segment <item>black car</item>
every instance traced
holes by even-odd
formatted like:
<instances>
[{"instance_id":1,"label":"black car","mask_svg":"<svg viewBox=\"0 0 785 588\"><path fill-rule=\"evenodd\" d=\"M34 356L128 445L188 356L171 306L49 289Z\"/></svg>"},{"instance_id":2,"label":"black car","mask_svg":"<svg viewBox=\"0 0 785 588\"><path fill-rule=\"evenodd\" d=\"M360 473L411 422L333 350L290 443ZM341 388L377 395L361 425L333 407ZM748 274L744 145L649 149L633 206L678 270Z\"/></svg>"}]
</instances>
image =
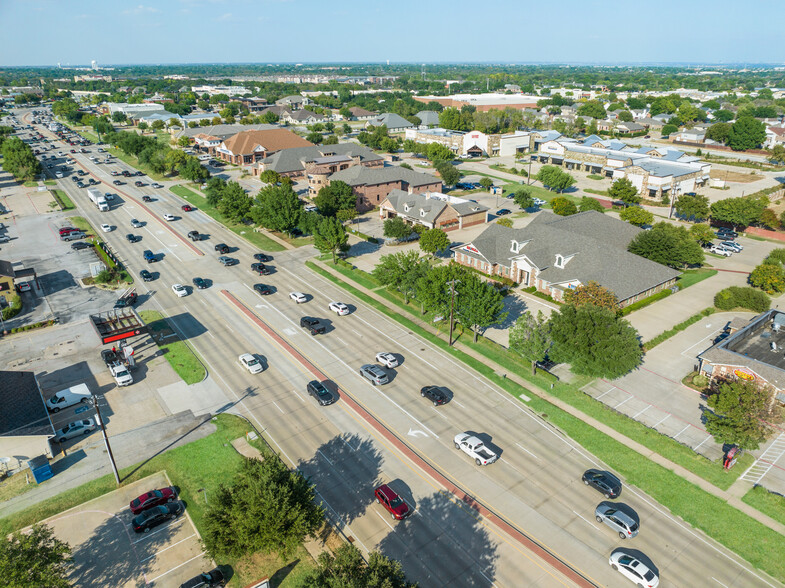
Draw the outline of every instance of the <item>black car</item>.
<instances>
[{"instance_id":1,"label":"black car","mask_svg":"<svg viewBox=\"0 0 785 588\"><path fill-rule=\"evenodd\" d=\"M225 585L225 578L222 572L218 567L208 572L205 572L181 584L179 588L211 588Z\"/></svg>"},{"instance_id":2,"label":"black car","mask_svg":"<svg viewBox=\"0 0 785 588\"><path fill-rule=\"evenodd\" d=\"M83 182L79 181L78 180L77 184L76 184L78 188L85 188L86 186Z\"/></svg>"},{"instance_id":3,"label":"black car","mask_svg":"<svg viewBox=\"0 0 785 588\"><path fill-rule=\"evenodd\" d=\"M114 180L113 183L116 187L117 186L123 185L123 182L119 180Z\"/></svg>"},{"instance_id":4,"label":"black car","mask_svg":"<svg viewBox=\"0 0 785 588\"><path fill-rule=\"evenodd\" d=\"M199 277L196 277L192 279L194 286L198 289L206 289L208 286L207 282L203 279Z\"/></svg>"},{"instance_id":5,"label":"black car","mask_svg":"<svg viewBox=\"0 0 785 588\"><path fill-rule=\"evenodd\" d=\"M140 533L147 532L154 527L175 518L184 512L185 506L182 501L177 500L166 504L157 506L143 512L137 516L132 521L132 526L135 532Z\"/></svg>"},{"instance_id":6,"label":"black car","mask_svg":"<svg viewBox=\"0 0 785 588\"><path fill-rule=\"evenodd\" d=\"M88 183L91 185L97 185L99 182L93 178L89 178Z\"/></svg>"},{"instance_id":7,"label":"black car","mask_svg":"<svg viewBox=\"0 0 785 588\"><path fill-rule=\"evenodd\" d=\"M90 243L82 241L78 241L71 244L71 248L74 250L79 250L88 248L92 246Z\"/></svg>"},{"instance_id":8,"label":"black car","mask_svg":"<svg viewBox=\"0 0 785 588\"><path fill-rule=\"evenodd\" d=\"M314 397L320 405L325 406L329 405L335 402L335 396L328 390L324 384L315 380L307 383L307 390L308 394Z\"/></svg>"},{"instance_id":9,"label":"black car","mask_svg":"<svg viewBox=\"0 0 785 588\"><path fill-rule=\"evenodd\" d=\"M197 241L201 240L202 237L199 231L194 230L187 233L187 237L193 241Z\"/></svg>"},{"instance_id":10,"label":"black car","mask_svg":"<svg viewBox=\"0 0 785 588\"><path fill-rule=\"evenodd\" d=\"M734 238L738 237L738 233L736 231L726 228L719 228L717 231L717 235L727 235L733 238Z\"/></svg>"},{"instance_id":11,"label":"black car","mask_svg":"<svg viewBox=\"0 0 785 588\"><path fill-rule=\"evenodd\" d=\"M595 469L590 469L583 473L582 479L584 484L592 486L607 498L616 498L621 495L622 485L621 481L609 472Z\"/></svg>"},{"instance_id":12,"label":"black car","mask_svg":"<svg viewBox=\"0 0 785 588\"><path fill-rule=\"evenodd\" d=\"M145 250L143 253L143 259L148 263L152 263L157 261L157 257L153 252L149 250Z\"/></svg>"},{"instance_id":13,"label":"black car","mask_svg":"<svg viewBox=\"0 0 785 588\"><path fill-rule=\"evenodd\" d=\"M723 331L723 332L713 339L713 344L717 344L725 339L731 335L728 331Z\"/></svg>"},{"instance_id":14,"label":"black car","mask_svg":"<svg viewBox=\"0 0 785 588\"><path fill-rule=\"evenodd\" d=\"M134 174L132 175L138 176L142 176L145 174L141 171L138 171Z\"/></svg>"},{"instance_id":15,"label":"black car","mask_svg":"<svg viewBox=\"0 0 785 588\"><path fill-rule=\"evenodd\" d=\"M140 276L145 282L152 281L153 277L151 273L147 270L141 270L140 272Z\"/></svg>"},{"instance_id":16,"label":"black car","mask_svg":"<svg viewBox=\"0 0 785 588\"><path fill-rule=\"evenodd\" d=\"M431 400L435 406L446 404L449 398L449 395L446 390L438 386L426 386L421 389L421 396Z\"/></svg>"},{"instance_id":17,"label":"black car","mask_svg":"<svg viewBox=\"0 0 785 588\"><path fill-rule=\"evenodd\" d=\"M103 349L101 352L101 360L105 363L107 367L111 367L116 361L120 361L121 358L119 354L111 349Z\"/></svg>"},{"instance_id":18,"label":"black car","mask_svg":"<svg viewBox=\"0 0 785 588\"><path fill-rule=\"evenodd\" d=\"M229 253L230 249L229 246L223 243L219 243L214 246L214 250L220 252L221 254L225 254Z\"/></svg>"},{"instance_id":19,"label":"black car","mask_svg":"<svg viewBox=\"0 0 785 588\"><path fill-rule=\"evenodd\" d=\"M273 293L273 289L269 286L264 284L255 284L253 288L256 291L261 295L269 295Z\"/></svg>"},{"instance_id":20,"label":"black car","mask_svg":"<svg viewBox=\"0 0 785 588\"><path fill-rule=\"evenodd\" d=\"M252 263L251 266L251 271L255 272L260 274L258 275L269 275L271 270L262 263Z\"/></svg>"},{"instance_id":21,"label":"black car","mask_svg":"<svg viewBox=\"0 0 785 588\"><path fill-rule=\"evenodd\" d=\"M311 317L302 317L300 320L300 326L304 328L308 331L313 335L326 333L326 328L319 319Z\"/></svg>"},{"instance_id":22,"label":"black car","mask_svg":"<svg viewBox=\"0 0 785 588\"><path fill-rule=\"evenodd\" d=\"M137 181L133 184L137 187L144 187L145 185L144 183L140 181Z\"/></svg>"},{"instance_id":23,"label":"black car","mask_svg":"<svg viewBox=\"0 0 785 588\"><path fill-rule=\"evenodd\" d=\"M734 240L734 236L728 233L717 233L717 238L721 241L730 241Z\"/></svg>"},{"instance_id":24,"label":"black car","mask_svg":"<svg viewBox=\"0 0 785 588\"><path fill-rule=\"evenodd\" d=\"M132 174L127 170L125 170L121 172L121 175L125 177L131 177Z\"/></svg>"},{"instance_id":25,"label":"black car","mask_svg":"<svg viewBox=\"0 0 785 588\"><path fill-rule=\"evenodd\" d=\"M269 262L273 260L272 256L261 253L257 253L253 255L254 259L258 261L259 262Z\"/></svg>"},{"instance_id":26,"label":"black car","mask_svg":"<svg viewBox=\"0 0 785 588\"><path fill-rule=\"evenodd\" d=\"M151 196L147 195L143 195L141 199L145 202L152 202L153 200Z\"/></svg>"},{"instance_id":27,"label":"black car","mask_svg":"<svg viewBox=\"0 0 785 588\"><path fill-rule=\"evenodd\" d=\"M501 216L506 215L511 213L511 210L502 208L504 209L499 209L496 213L497 216Z\"/></svg>"},{"instance_id":28,"label":"black car","mask_svg":"<svg viewBox=\"0 0 785 588\"><path fill-rule=\"evenodd\" d=\"M141 239L142 238L133 234L127 234L126 237L127 241L131 242L129 243L134 243Z\"/></svg>"}]
</instances>

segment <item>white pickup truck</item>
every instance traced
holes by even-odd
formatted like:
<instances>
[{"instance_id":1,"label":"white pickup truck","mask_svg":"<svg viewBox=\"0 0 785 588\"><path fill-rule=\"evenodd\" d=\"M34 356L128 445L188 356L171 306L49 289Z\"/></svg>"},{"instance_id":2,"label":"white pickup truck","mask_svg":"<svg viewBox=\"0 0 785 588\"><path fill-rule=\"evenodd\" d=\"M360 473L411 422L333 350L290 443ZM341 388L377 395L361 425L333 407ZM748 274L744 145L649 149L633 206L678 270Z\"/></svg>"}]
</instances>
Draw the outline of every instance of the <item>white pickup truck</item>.
<instances>
[{"instance_id":1,"label":"white pickup truck","mask_svg":"<svg viewBox=\"0 0 785 588\"><path fill-rule=\"evenodd\" d=\"M468 433L460 433L455 436L454 441L456 449L461 450L474 459L477 465L488 465L494 462L498 459L498 455L485 446L479 438Z\"/></svg>"},{"instance_id":2,"label":"white pickup truck","mask_svg":"<svg viewBox=\"0 0 785 588\"><path fill-rule=\"evenodd\" d=\"M133 384L133 378L126 367L121 362L117 361L109 365L110 371L118 386L125 386Z\"/></svg>"}]
</instances>

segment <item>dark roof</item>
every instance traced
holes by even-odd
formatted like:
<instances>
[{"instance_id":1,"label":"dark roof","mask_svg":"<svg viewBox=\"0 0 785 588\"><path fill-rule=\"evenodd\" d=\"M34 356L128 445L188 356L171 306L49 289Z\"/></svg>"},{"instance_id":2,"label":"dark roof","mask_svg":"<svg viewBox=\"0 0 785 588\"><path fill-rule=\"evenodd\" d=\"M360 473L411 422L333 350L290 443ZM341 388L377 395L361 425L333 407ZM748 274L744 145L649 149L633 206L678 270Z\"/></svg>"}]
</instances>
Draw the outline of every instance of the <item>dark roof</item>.
<instances>
[{"instance_id":1,"label":"dark roof","mask_svg":"<svg viewBox=\"0 0 785 588\"><path fill-rule=\"evenodd\" d=\"M24 371L0 371L0 426L0 436L54 435L54 431L43 399L33 372Z\"/></svg>"},{"instance_id":2,"label":"dark roof","mask_svg":"<svg viewBox=\"0 0 785 588\"><path fill-rule=\"evenodd\" d=\"M13 265L10 261L0 260L0 276L4 276L14 278L15 276L15 272L13 268Z\"/></svg>"},{"instance_id":3,"label":"dark roof","mask_svg":"<svg viewBox=\"0 0 785 588\"><path fill-rule=\"evenodd\" d=\"M319 146L299 147L280 150L271 156L264 159L260 163L266 167L279 173L285 173L304 170L306 161L316 161L328 155L359 157L359 162L380 161L384 158L364 146L352 143Z\"/></svg>"},{"instance_id":4,"label":"dark roof","mask_svg":"<svg viewBox=\"0 0 785 588\"><path fill-rule=\"evenodd\" d=\"M374 185L401 181L411 186L421 186L436 183L441 183L440 179L434 176L418 172L397 166L390 166L371 168L363 166L353 166L330 175L330 180L340 180L352 186L365 185Z\"/></svg>"}]
</instances>

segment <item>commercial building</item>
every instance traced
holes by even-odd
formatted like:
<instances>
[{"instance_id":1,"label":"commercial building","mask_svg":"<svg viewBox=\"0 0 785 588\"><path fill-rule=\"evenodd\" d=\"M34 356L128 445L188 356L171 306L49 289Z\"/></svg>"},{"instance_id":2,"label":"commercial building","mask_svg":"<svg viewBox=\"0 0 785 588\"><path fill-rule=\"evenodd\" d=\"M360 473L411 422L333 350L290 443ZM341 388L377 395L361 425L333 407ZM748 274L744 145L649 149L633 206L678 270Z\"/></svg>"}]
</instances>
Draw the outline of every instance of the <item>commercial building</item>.
<instances>
[{"instance_id":1,"label":"commercial building","mask_svg":"<svg viewBox=\"0 0 785 588\"><path fill-rule=\"evenodd\" d=\"M395 189L409 193L440 192L443 187L441 179L437 177L396 166L375 167L371 168L359 165L346 168L333 174L328 178L329 182L340 180L352 187L357 199L357 210L363 212L376 208Z\"/></svg>"},{"instance_id":2,"label":"commercial building","mask_svg":"<svg viewBox=\"0 0 785 588\"><path fill-rule=\"evenodd\" d=\"M251 131L243 131L222 141L219 146L215 148L215 156L235 165L251 165L271 155L279 150L305 146L312 146L312 143L285 129L275 129L271 130Z\"/></svg>"},{"instance_id":3,"label":"commercial building","mask_svg":"<svg viewBox=\"0 0 785 588\"><path fill-rule=\"evenodd\" d=\"M440 128L427 129L419 128L411 128L405 130L405 139L410 140L423 144L438 143L448 148L459 157L502 156L513 156L517 154L528 152L531 148L532 142L531 133L523 131L518 131L508 134L486 134L479 131L464 132Z\"/></svg>"},{"instance_id":4,"label":"commercial building","mask_svg":"<svg viewBox=\"0 0 785 588\"><path fill-rule=\"evenodd\" d=\"M527 108L537 108L537 103L543 97L520 94L508 94L484 93L482 94L457 94L450 96L413 96L414 99L425 104L433 101L447 107L461 108L465 105L474 106L477 111L484 112L491 110L502 110L509 108L520 110Z\"/></svg>"},{"instance_id":5,"label":"commercial building","mask_svg":"<svg viewBox=\"0 0 785 588\"><path fill-rule=\"evenodd\" d=\"M228 96L239 96L251 94L251 90L242 86L222 86L204 85L202 86L195 86L191 88L193 92L200 96L206 93L211 96L219 94L224 94Z\"/></svg>"},{"instance_id":6,"label":"commercial building","mask_svg":"<svg viewBox=\"0 0 785 588\"><path fill-rule=\"evenodd\" d=\"M384 220L398 216L413 225L417 224L429 228L439 228L445 231L455 230L487 222L488 218L488 208L473 201L440 193L429 192L421 193L409 193L402 190L395 189L380 203L380 218Z\"/></svg>"},{"instance_id":7,"label":"commercial building","mask_svg":"<svg viewBox=\"0 0 785 588\"><path fill-rule=\"evenodd\" d=\"M415 125L396 113L384 113L367 120L365 127L372 126L377 127L386 126L389 133L395 133L404 132L406 129L414 127Z\"/></svg>"},{"instance_id":8,"label":"commercial building","mask_svg":"<svg viewBox=\"0 0 785 588\"><path fill-rule=\"evenodd\" d=\"M53 437L55 432L34 373L26 371L0 371L0 437L0 458L6 457L10 459L6 466L10 469L22 468L28 460L43 455L51 457L52 453L49 441Z\"/></svg>"}]
</instances>

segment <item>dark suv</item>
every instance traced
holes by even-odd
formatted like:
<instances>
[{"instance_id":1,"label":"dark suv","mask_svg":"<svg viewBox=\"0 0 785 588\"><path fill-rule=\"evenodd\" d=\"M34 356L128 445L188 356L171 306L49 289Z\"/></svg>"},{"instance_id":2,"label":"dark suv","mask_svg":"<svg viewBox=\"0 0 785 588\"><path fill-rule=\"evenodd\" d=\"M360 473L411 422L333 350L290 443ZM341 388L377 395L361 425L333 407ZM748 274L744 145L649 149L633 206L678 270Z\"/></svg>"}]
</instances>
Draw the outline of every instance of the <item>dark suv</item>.
<instances>
[{"instance_id":1,"label":"dark suv","mask_svg":"<svg viewBox=\"0 0 785 588\"><path fill-rule=\"evenodd\" d=\"M589 469L583 474L582 479L585 484L593 487L609 499L618 497L621 493L622 489L622 485L621 481L609 472L595 469Z\"/></svg>"},{"instance_id":2,"label":"dark suv","mask_svg":"<svg viewBox=\"0 0 785 588\"><path fill-rule=\"evenodd\" d=\"M421 396L422 396L433 402L434 406L444 405L449 400L449 395L446 390L438 386L426 386L421 389Z\"/></svg>"},{"instance_id":3,"label":"dark suv","mask_svg":"<svg viewBox=\"0 0 785 588\"><path fill-rule=\"evenodd\" d=\"M216 568L208 572L205 572L181 584L179 588L211 588L225 585L225 577L219 568Z\"/></svg>"},{"instance_id":4,"label":"dark suv","mask_svg":"<svg viewBox=\"0 0 785 588\"><path fill-rule=\"evenodd\" d=\"M133 530L138 533L147 532L152 528L169 520L174 519L184 512L185 506L182 501L177 500L163 505L156 506L145 511L138 515L132 521Z\"/></svg>"},{"instance_id":5,"label":"dark suv","mask_svg":"<svg viewBox=\"0 0 785 588\"><path fill-rule=\"evenodd\" d=\"M321 406L326 406L335 402L335 397L326 387L322 382L314 380L307 384L307 390L308 394L315 398Z\"/></svg>"},{"instance_id":6,"label":"dark suv","mask_svg":"<svg viewBox=\"0 0 785 588\"><path fill-rule=\"evenodd\" d=\"M219 252L222 254L226 254L230 252L230 247L223 243L219 243L214 246L214 250Z\"/></svg>"},{"instance_id":7,"label":"dark suv","mask_svg":"<svg viewBox=\"0 0 785 588\"><path fill-rule=\"evenodd\" d=\"M270 275L270 269L263 263L251 263L251 271L260 275Z\"/></svg>"},{"instance_id":8,"label":"dark suv","mask_svg":"<svg viewBox=\"0 0 785 588\"><path fill-rule=\"evenodd\" d=\"M313 335L320 334L325 334L326 328L319 319L311 317L302 317L300 320L300 326L304 328L308 331Z\"/></svg>"}]
</instances>

